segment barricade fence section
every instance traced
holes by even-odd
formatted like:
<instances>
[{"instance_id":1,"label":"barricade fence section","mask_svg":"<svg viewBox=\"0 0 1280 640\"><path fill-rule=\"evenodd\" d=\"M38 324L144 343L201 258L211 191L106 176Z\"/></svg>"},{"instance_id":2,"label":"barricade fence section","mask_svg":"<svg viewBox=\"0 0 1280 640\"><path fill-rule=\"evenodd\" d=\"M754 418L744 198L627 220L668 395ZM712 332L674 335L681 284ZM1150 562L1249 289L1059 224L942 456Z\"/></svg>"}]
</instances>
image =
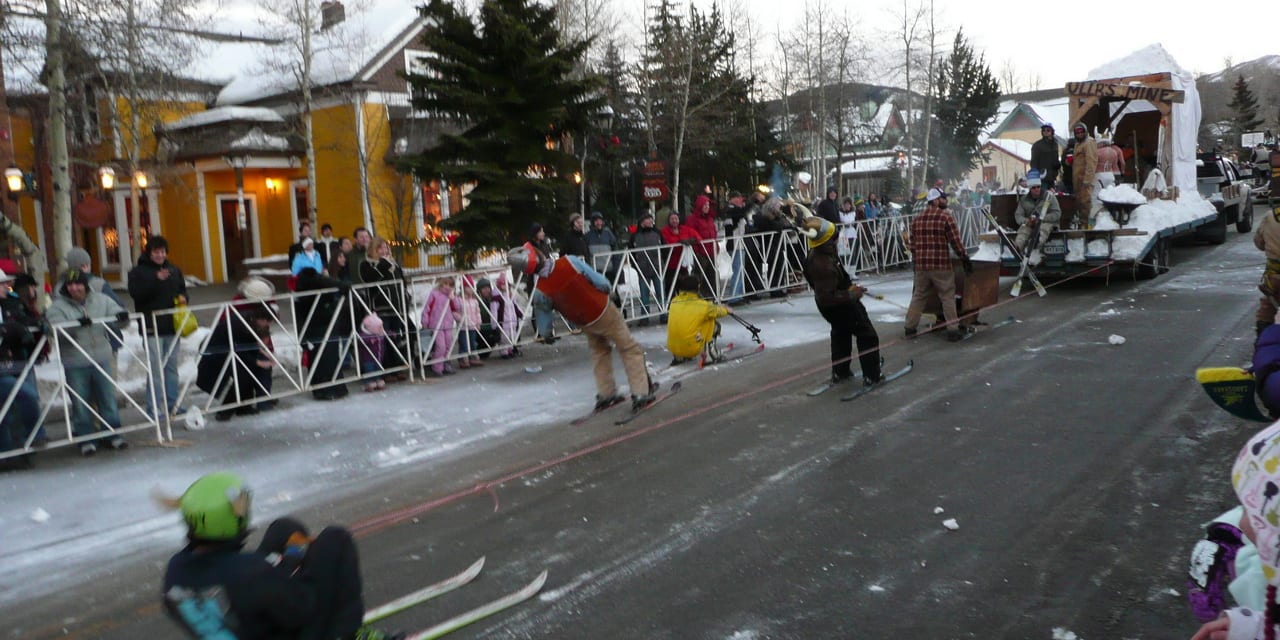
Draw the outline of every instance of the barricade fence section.
<instances>
[{"instance_id":1,"label":"barricade fence section","mask_svg":"<svg viewBox=\"0 0 1280 640\"><path fill-rule=\"evenodd\" d=\"M0 364L0 458L122 433L153 430L159 439L171 439L174 421L195 427L193 417L175 414L193 407L216 418L258 411L281 399L310 391L318 400L345 396L348 384L361 383L371 390L387 377L412 379L438 376L494 358L516 358L522 346L576 331L524 277L492 259L483 268L412 276L406 279L276 295L264 300L237 300L155 312L148 320L148 327L172 327L177 314L189 312L202 320L200 328L185 338L140 332L142 316L134 313L124 329L118 319L94 320L91 327L106 332L116 349L106 362L99 361L76 335L87 327L74 323L49 327L26 361ZM808 251L806 237L790 229L681 244L613 251L592 256L592 262L610 283L610 295L629 321L660 318L667 313L681 272L695 275L702 295L727 304L749 297L807 290L802 268ZM910 268L909 216L884 216L838 227L839 254L852 275ZM953 211L965 245L973 248L988 222L980 208Z\"/></svg>"},{"instance_id":2,"label":"barricade fence section","mask_svg":"<svg viewBox=\"0 0 1280 640\"><path fill-rule=\"evenodd\" d=\"M151 370L148 345L136 330L142 314L130 314L125 322L115 318L90 320L87 325L77 322L59 323L47 327L30 348L31 355L23 362L0 363L0 459L47 449L79 444L134 432L151 432L158 441L164 439L158 421L150 410L150 390L146 384Z\"/></svg>"}]
</instances>

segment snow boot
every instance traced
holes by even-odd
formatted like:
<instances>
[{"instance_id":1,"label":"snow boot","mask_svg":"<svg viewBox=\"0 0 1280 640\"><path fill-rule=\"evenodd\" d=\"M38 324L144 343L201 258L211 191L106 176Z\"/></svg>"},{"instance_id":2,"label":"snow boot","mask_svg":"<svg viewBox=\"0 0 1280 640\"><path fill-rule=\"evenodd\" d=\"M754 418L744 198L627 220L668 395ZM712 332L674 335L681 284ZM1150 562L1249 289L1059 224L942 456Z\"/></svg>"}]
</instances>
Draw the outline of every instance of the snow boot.
<instances>
[{"instance_id":1,"label":"snow boot","mask_svg":"<svg viewBox=\"0 0 1280 640\"><path fill-rule=\"evenodd\" d=\"M82 456L87 457L93 456L97 451L97 445L93 442L85 442L80 444L79 449Z\"/></svg>"},{"instance_id":2,"label":"snow boot","mask_svg":"<svg viewBox=\"0 0 1280 640\"><path fill-rule=\"evenodd\" d=\"M624 401L625 397L620 394L615 394L605 397L597 395L594 411L598 412L606 410Z\"/></svg>"},{"instance_id":3,"label":"snow boot","mask_svg":"<svg viewBox=\"0 0 1280 640\"><path fill-rule=\"evenodd\" d=\"M847 383L853 380L854 377L851 374L847 375L842 375L833 373L831 377L830 383L833 385L839 385Z\"/></svg>"},{"instance_id":4,"label":"snow boot","mask_svg":"<svg viewBox=\"0 0 1280 640\"><path fill-rule=\"evenodd\" d=\"M123 437L116 435L118 436L112 436L108 441L109 446L114 450L123 450L129 448L129 444Z\"/></svg>"},{"instance_id":5,"label":"snow boot","mask_svg":"<svg viewBox=\"0 0 1280 640\"><path fill-rule=\"evenodd\" d=\"M655 402L656 398L656 394L651 393L643 396L632 396L632 412L638 412L642 410Z\"/></svg>"}]
</instances>

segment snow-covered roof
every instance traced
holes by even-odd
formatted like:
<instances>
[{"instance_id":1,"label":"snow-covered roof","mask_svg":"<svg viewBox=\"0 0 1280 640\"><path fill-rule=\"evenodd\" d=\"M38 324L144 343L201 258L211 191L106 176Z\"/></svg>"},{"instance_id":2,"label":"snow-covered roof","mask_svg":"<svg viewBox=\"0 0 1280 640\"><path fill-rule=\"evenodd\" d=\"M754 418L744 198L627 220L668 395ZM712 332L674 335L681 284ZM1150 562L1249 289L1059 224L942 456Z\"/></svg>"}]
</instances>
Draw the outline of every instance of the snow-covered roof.
<instances>
[{"instance_id":1,"label":"snow-covered roof","mask_svg":"<svg viewBox=\"0 0 1280 640\"><path fill-rule=\"evenodd\" d=\"M991 138L985 144L997 148L1023 161L1030 161L1031 151L1032 144L1021 140L998 138Z\"/></svg>"},{"instance_id":2,"label":"snow-covered roof","mask_svg":"<svg viewBox=\"0 0 1280 640\"><path fill-rule=\"evenodd\" d=\"M168 124L164 128L171 131L197 127L231 121L237 121L279 123L284 121L283 117L274 110L261 107L219 107L194 114Z\"/></svg>"},{"instance_id":3,"label":"snow-covered roof","mask_svg":"<svg viewBox=\"0 0 1280 640\"><path fill-rule=\"evenodd\" d=\"M845 162L841 164L840 169L842 175L879 172L887 170L892 166L897 156L896 153L887 153L884 155L879 155L866 157L861 154L857 160Z\"/></svg>"},{"instance_id":4,"label":"snow-covered roof","mask_svg":"<svg viewBox=\"0 0 1280 640\"><path fill-rule=\"evenodd\" d=\"M1040 102L1025 103L1039 118L1041 122L1051 124L1054 128L1055 134L1061 137L1067 136L1070 129L1070 110L1069 97L1065 96Z\"/></svg>"},{"instance_id":5,"label":"snow-covered roof","mask_svg":"<svg viewBox=\"0 0 1280 640\"><path fill-rule=\"evenodd\" d=\"M375 57L413 26L423 21L417 9L417 0L371 0L367 7L349 9L343 22L316 36L314 40L311 75L313 85L321 86L353 80L373 62ZM297 43L290 37L285 42L279 45L258 45L251 48L251 52L242 51L239 46L227 47L211 56L239 64L239 70L217 96L216 105L227 105L251 102L294 90L298 84L291 65L276 62L297 59ZM259 33L288 32L288 26L277 17L251 2L247 14L256 14L260 24Z\"/></svg>"},{"instance_id":6,"label":"snow-covered roof","mask_svg":"<svg viewBox=\"0 0 1280 640\"><path fill-rule=\"evenodd\" d=\"M274 150L285 151L289 149L289 143L287 139L281 136L277 136L264 133L261 129L255 127L241 137L231 142L229 148L239 150Z\"/></svg>"},{"instance_id":7,"label":"snow-covered roof","mask_svg":"<svg viewBox=\"0 0 1280 640\"><path fill-rule=\"evenodd\" d=\"M1091 80L1104 80L1159 73L1169 73L1186 72L1176 61L1158 42L1123 57L1104 64L1090 71L1086 79Z\"/></svg>"}]
</instances>

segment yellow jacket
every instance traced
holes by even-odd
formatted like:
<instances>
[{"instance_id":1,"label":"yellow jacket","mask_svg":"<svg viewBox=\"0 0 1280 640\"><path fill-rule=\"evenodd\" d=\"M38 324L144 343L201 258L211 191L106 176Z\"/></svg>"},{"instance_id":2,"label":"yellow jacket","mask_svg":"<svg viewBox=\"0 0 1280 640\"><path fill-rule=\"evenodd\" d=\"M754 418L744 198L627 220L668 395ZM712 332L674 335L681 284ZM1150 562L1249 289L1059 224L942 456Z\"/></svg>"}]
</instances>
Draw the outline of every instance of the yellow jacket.
<instances>
[{"instance_id":1,"label":"yellow jacket","mask_svg":"<svg viewBox=\"0 0 1280 640\"><path fill-rule=\"evenodd\" d=\"M702 299L694 292L683 292L676 295L670 303L668 319L668 348L673 356L680 358L693 358L701 353L705 344L715 338L715 320L729 314L729 308Z\"/></svg>"}]
</instances>

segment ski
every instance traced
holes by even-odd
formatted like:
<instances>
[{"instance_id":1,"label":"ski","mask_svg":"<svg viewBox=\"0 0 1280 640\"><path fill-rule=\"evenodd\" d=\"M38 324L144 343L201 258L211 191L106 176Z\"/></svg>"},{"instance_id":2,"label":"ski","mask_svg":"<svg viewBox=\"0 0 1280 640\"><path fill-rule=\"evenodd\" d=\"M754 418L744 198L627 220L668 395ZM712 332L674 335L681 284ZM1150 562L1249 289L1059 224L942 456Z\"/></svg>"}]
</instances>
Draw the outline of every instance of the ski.
<instances>
[{"instance_id":1,"label":"ski","mask_svg":"<svg viewBox=\"0 0 1280 640\"><path fill-rule=\"evenodd\" d=\"M961 337L961 341L967 340L981 333L986 333L1004 326L1018 322L1018 321L1014 316L1010 316L1005 319L995 323L991 324L980 330L975 328Z\"/></svg>"},{"instance_id":2,"label":"ski","mask_svg":"<svg viewBox=\"0 0 1280 640\"><path fill-rule=\"evenodd\" d=\"M754 349L746 352L742 352L737 355L729 357L723 357L720 361L705 363L700 363L699 369L724 364L735 362L760 353L764 350L765 346L761 344ZM727 353L728 349L721 354Z\"/></svg>"},{"instance_id":3,"label":"ski","mask_svg":"<svg viewBox=\"0 0 1280 640\"><path fill-rule=\"evenodd\" d=\"M1238 367L1213 367L1196 369L1196 378L1206 393L1219 407L1238 417L1257 422L1273 422L1258 407L1255 400L1256 381L1251 371Z\"/></svg>"},{"instance_id":4,"label":"ski","mask_svg":"<svg viewBox=\"0 0 1280 640\"><path fill-rule=\"evenodd\" d=\"M1022 280L1024 276L1030 279L1039 296L1043 298L1047 293L1046 289L1035 275L1029 269L1028 259L1031 251L1035 247L1029 247L1025 253L1019 250L991 213L988 207L982 210L995 229L1002 242L1008 246L1015 257L1021 261L1021 269L1017 279L1010 291L1011 296L1016 298L1020 295ZM1036 242L1029 241L1028 245L1038 244L1038 228L1032 232ZM1048 201L1046 196L1045 203L1042 207L1041 216L1047 211Z\"/></svg>"},{"instance_id":5,"label":"ski","mask_svg":"<svg viewBox=\"0 0 1280 640\"><path fill-rule=\"evenodd\" d=\"M434 598L459 588L471 582L481 571L486 559L482 556L463 572L374 608L367 611L362 622L367 625L401 612Z\"/></svg>"},{"instance_id":6,"label":"ski","mask_svg":"<svg viewBox=\"0 0 1280 640\"><path fill-rule=\"evenodd\" d=\"M828 381L809 391L806 395L812 397L820 395L837 385L829 380ZM863 374L860 370L853 373L853 377L848 380L862 378ZM884 358L882 356L879 361L882 367L884 363Z\"/></svg>"},{"instance_id":7,"label":"ski","mask_svg":"<svg viewBox=\"0 0 1280 640\"><path fill-rule=\"evenodd\" d=\"M868 392L879 388L911 372L913 368L913 360L909 360L907 365L895 372L884 377L881 381L870 386L866 386L842 397L841 401L851 401L860 397Z\"/></svg>"},{"instance_id":8,"label":"ski","mask_svg":"<svg viewBox=\"0 0 1280 640\"><path fill-rule=\"evenodd\" d=\"M545 570L530 583L519 590L459 615L444 621L430 628L407 636L405 640L430 640L438 638L519 604L531 598L539 592L547 580L548 572Z\"/></svg>"},{"instance_id":9,"label":"ski","mask_svg":"<svg viewBox=\"0 0 1280 640\"><path fill-rule=\"evenodd\" d=\"M594 409L588 414L574 419L570 422L571 426L578 426L611 409L626 402L626 398L623 396L617 401L603 408L598 409Z\"/></svg>"},{"instance_id":10,"label":"ski","mask_svg":"<svg viewBox=\"0 0 1280 640\"><path fill-rule=\"evenodd\" d=\"M625 417L615 422L615 425L624 425L650 409L678 393L682 383L677 381L666 391L657 395L654 401L637 411L633 411Z\"/></svg>"}]
</instances>

